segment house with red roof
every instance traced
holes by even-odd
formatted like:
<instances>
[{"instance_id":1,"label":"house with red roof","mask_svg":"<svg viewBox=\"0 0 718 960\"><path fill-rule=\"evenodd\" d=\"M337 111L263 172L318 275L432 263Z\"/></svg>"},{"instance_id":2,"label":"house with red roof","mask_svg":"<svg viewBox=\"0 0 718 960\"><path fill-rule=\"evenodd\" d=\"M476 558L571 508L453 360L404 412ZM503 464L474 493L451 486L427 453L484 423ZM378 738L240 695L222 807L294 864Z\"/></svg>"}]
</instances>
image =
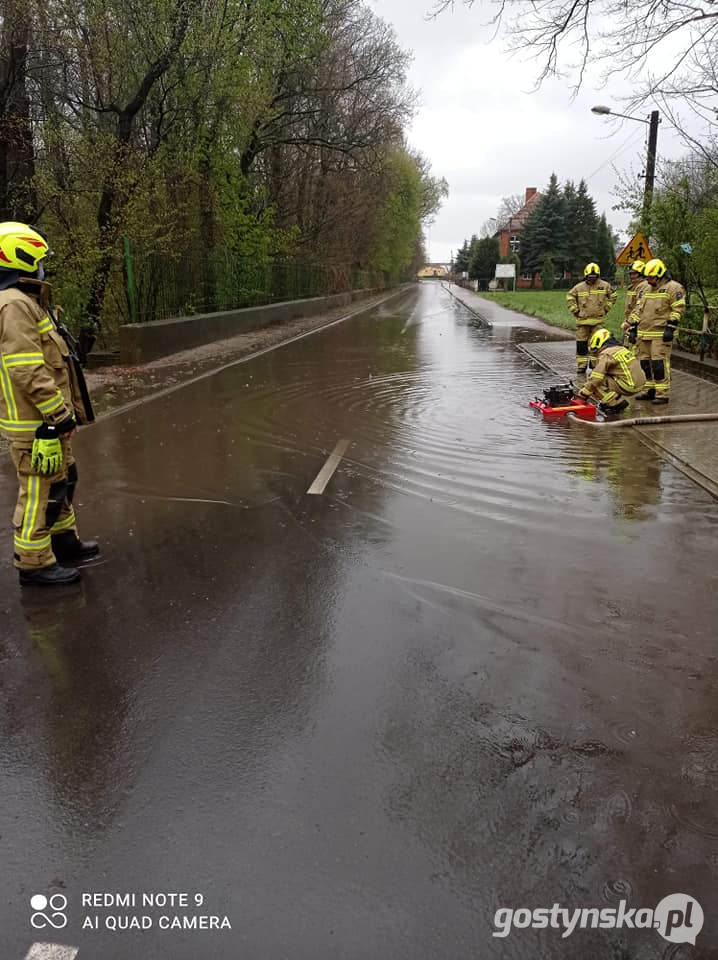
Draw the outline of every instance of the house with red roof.
<instances>
[{"instance_id":1,"label":"house with red roof","mask_svg":"<svg viewBox=\"0 0 718 960\"><path fill-rule=\"evenodd\" d=\"M521 235L528 219L540 200L541 194L535 187L526 187L525 192L525 202L521 209L508 220L505 224L501 225L495 235L499 240L501 257L505 257L516 252L521 258ZM517 287L528 287L532 284L530 274L526 273L517 278ZM536 285L540 287L540 278L536 277Z\"/></svg>"}]
</instances>

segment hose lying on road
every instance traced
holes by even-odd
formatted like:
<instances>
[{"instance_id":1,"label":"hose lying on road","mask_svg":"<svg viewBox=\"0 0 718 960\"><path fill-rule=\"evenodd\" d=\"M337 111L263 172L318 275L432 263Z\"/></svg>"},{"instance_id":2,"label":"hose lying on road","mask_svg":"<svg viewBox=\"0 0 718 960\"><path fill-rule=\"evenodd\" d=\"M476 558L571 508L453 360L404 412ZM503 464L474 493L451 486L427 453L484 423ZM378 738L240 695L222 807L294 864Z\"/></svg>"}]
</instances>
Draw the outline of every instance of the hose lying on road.
<instances>
[{"instance_id":1,"label":"hose lying on road","mask_svg":"<svg viewBox=\"0 0 718 960\"><path fill-rule=\"evenodd\" d=\"M570 412L568 415L568 419L590 427L625 427L641 425L653 425L673 423L708 421L718 421L718 412L714 413L673 415L649 417L637 417L620 420L593 421L580 419Z\"/></svg>"}]
</instances>

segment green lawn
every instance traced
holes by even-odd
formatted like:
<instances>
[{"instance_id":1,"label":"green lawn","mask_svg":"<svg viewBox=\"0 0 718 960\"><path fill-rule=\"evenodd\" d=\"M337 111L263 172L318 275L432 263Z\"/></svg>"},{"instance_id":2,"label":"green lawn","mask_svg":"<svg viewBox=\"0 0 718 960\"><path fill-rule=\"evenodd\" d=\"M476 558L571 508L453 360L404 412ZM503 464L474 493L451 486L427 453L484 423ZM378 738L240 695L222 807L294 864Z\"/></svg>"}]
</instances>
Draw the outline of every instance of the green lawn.
<instances>
[{"instance_id":1,"label":"green lawn","mask_svg":"<svg viewBox=\"0 0 718 960\"><path fill-rule=\"evenodd\" d=\"M541 291L537 290L517 290L516 292L482 293L480 295L510 309L539 318L552 325L575 330L575 322L566 305L566 290ZM618 300L606 319L606 326L615 334L621 336L621 325L624 317L625 289L620 288L618 292Z\"/></svg>"}]
</instances>

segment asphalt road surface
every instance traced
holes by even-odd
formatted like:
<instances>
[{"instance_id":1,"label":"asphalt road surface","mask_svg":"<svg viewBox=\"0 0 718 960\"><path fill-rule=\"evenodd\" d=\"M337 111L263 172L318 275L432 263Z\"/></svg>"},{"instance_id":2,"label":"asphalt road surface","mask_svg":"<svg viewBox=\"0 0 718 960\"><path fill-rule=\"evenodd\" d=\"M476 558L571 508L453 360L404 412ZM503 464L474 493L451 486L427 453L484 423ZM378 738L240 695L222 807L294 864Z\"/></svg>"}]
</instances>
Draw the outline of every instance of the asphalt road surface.
<instances>
[{"instance_id":1,"label":"asphalt road surface","mask_svg":"<svg viewBox=\"0 0 718 960\"><path fill-rule=\"evenodd\" d=\"M81 532L102 540L103 561L85 571L82 586L58 593L20 591L8 561L0 573L0 935L2 960L41 956L90 960L434 960L570 958L634 960L718 957L718 782L716 502L625 431L609 435L540 422L526 404L548 381L514 346L541 333L508 326L486 329L435 284L425 284L373 311L149 401L82 432L77 443ZM516 929L494 938L496 909L652 907L673 892L699 900L706 918L695 947L668 942L655 929ZM15 498L11 464L2 458L0 512L9 519ZM212 924L214 916L225 929L163 929L168 924ZM181 904L142 901L161 893L188 895ZM7 526L0 545L9 558L12 543ZM121 930L134 917L149 928ZM124 901L83 900L108 893Z\"/></svg>"}]
</instances>

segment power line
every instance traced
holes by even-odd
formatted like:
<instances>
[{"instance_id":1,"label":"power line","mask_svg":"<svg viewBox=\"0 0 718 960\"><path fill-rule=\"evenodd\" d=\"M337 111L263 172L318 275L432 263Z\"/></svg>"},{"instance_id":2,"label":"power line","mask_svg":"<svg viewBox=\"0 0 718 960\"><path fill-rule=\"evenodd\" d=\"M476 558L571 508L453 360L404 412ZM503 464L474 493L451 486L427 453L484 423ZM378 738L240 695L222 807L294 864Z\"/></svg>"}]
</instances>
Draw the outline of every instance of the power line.
<instances>
[{"instance_id":1,"label":"power line","mask_svg":"<svg viewBox=\"0 0 718 960\"><path fill-rule=\"evenodd\" d=\"M637 131L633 131L625 141L592 173L585 179L589 182L605 167L616 159L623 152L640 139L644 134L644 130L640 129Z\"/></svg>"}]
</instances>

